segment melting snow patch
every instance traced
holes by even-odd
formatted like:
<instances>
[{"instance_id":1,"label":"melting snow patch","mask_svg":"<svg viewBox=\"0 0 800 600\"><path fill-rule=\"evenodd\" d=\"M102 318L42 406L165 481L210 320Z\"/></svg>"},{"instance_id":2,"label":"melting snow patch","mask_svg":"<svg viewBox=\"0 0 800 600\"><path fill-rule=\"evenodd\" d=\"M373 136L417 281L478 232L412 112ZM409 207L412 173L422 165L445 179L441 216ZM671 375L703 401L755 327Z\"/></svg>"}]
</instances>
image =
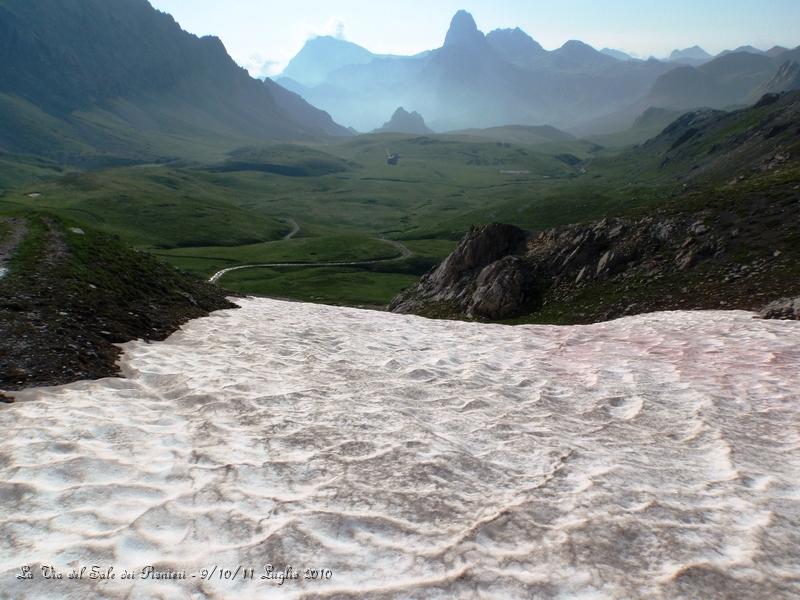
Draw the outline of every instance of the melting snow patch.
<instances>
[{"instance_id":1,"label":"melting snow patch","mask_svg":"<svg viewBox=\"0 0 800 600\"><path fill-rule=\"evenodd\" d=\"M587 327L503 326L427 320L411 316L248 298L241 308L194 321L163 343L128 343L122 362L127 377L24 392L0 415L0 598L49 598L70 594L83 598L171 597L260 598L340 597L345 598L655 598L699 597L800 598L800 553L796 526L800 505L800 327L796 322L758 321L745 312L681 312L645 315ZM47 564L66 574L81 565L187 574L185 578L63 582L15 579L23 564ZM299 579L260 579L266 563L282 574L290 566ZM224 572L204 582L199 576L216 565ZM255 577L224 578L241 566Z\"/></svg>"}]
</instances>

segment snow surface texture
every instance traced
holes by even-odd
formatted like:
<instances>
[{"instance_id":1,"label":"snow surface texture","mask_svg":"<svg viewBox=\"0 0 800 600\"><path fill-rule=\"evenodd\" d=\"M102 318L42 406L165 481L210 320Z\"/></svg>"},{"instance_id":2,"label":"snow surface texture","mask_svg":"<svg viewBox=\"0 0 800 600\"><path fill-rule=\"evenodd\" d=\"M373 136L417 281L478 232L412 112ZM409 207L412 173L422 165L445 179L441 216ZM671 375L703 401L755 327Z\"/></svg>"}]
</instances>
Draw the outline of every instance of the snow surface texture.
<instances>
[{"instance_id":1,"label":"snow surface texture","mask_svg":"<svg viewBox=\"0 0 800 600\"><path fill-rule=\"evenodd\" d=\"M249 298L241 308L192 322L164 343L128 343L123 366L128 377L22 393L17 404L0 409L0 598L98 598L364 598L374 599L535 598L798 598L800 588L800 323L758 321L745 312L661 313L585 327L510 327L427 320L415 317ZM186 581L44 581L38 574L42 563L66 573L81 566L187 571ZM264 564L332 570L329 581L260 581ZM256 580L208 581L190 577L216 565L223 569L254 568ZM23 563L33 565L36 580L14 578Z\"/></svg>"}]
</instances>

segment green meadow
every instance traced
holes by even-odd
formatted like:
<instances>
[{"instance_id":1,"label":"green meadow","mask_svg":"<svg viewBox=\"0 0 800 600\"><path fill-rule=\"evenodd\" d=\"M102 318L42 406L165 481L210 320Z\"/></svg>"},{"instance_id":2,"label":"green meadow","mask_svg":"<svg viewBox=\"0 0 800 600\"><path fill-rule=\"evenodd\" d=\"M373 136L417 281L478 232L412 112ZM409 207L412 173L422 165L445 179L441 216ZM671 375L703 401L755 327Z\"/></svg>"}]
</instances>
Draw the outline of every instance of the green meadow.
<instances>
[{"instance_id":1,"label":"green meadow","mask_svg":"<svg viewBox=\"0 0 800 600\"><path fill-rule=\"evenodd\" d=\"M0 212L7 214L33 211L49 213L114 234L135 248L151 253L184 271L206 279L221 270L245 265L300 264L290 267L264 267L230 272L218 282L233 291L339 304L382 306L447 255L471 226L496 221L511 222L534 230L642 209L667 199L671 191L662 183L647 184L648 165L642 166L642 177L635 180L616 165L615 152L586 141L519 143L460 135L415 136L380 133L313 145L277 144L244 147L197 161L188 160L89 170L57 168L46 162L6 155L0 156ZM387 165L387 153L400 154L399 165ZM364 264L333 267L323 263L355 262Z\"/></svg>"}]
</instances>

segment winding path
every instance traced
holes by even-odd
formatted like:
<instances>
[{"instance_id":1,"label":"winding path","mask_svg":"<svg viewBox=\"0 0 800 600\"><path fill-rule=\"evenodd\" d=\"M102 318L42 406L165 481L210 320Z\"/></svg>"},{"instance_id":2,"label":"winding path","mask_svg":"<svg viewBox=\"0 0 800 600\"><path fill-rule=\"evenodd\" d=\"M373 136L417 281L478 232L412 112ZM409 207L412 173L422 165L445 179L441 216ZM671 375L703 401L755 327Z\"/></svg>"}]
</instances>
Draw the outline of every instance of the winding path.
<instances>
[{"instance_id":1,"label":"winding path","mask_svg":"<svg viewBox=\"0 0 800 600\"><path fill-rule=\"evenodd\" d=\"M394 262L406 259L413 256L413 252L401 242L382 238L372 238L378 241L392 245L400 251L399 255L393 258L362 261L332 262L312 262L294 263L290 262L251 264L227 268L219 271L209 278L209 283L216 284L226 275L231 272L248 269L263 268L294 267L336 267L359 266Z\"/></svg>"},{"instance_id":2,"label":"winding path","mask_svg":"<svg viewBox=\"0 0 800 600\"><path fill-rule=\"evenodd\" d=\"M290 240L294 238L300 231L300 227L295 220L290 218L287 218L283 220L288 224L292 225L293 229L285 236L284 236L283 240Z\"/></svg>"}]
</instances>

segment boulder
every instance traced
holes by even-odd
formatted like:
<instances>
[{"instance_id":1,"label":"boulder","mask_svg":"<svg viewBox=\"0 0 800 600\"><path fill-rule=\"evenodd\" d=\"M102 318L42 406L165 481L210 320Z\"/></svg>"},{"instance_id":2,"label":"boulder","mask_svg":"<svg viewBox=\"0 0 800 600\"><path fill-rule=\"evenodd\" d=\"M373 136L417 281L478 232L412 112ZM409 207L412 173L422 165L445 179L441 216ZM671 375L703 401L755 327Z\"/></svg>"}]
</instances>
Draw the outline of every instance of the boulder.
<instances>
[{"instance_id":1,"label":"boulder","mask_svg":"<svg viewBox=\"0 0 800 600\"><path fill-rule=\"evenodd\" d=\"M503 258L524 250L527 234L521 229L512 225L492 224L472 229L462 240L458 246L440 265L424 276L416 286L396 298L389 307L391 311L402 313L417 312L420 307L428 303L444 302L454 304L466 313L474 303L473 294L476 287L477 280L484 269ZM485 293L491 295L488 289Z\"/></svg>"},{"instance_id":2,"label":"boulder","mask_svg":"<svg viewBox=\"0 0 800 600\"><path fill-rule=\"evenodd\" d=\"M766 319L789 320L800 320L800 297L794 299L789 298L776 301L769 304L762 309L759 314L760 317Z\"/></svg>"},{"instance_id":3,"label":"boulder","mask_svg":"<svg viewBox=\"0 0 800 600\"><path fill-rule=\"evenodd\" d=\"M478 277L475 290L472 296L472 301L467 314L471 317L476 316L492 319L501 319L519 315L529 306L533 298L534 280L533 272L523 259L516 256L507 256L489 265L483 269Z\"/></svg>"}]
</instances>

